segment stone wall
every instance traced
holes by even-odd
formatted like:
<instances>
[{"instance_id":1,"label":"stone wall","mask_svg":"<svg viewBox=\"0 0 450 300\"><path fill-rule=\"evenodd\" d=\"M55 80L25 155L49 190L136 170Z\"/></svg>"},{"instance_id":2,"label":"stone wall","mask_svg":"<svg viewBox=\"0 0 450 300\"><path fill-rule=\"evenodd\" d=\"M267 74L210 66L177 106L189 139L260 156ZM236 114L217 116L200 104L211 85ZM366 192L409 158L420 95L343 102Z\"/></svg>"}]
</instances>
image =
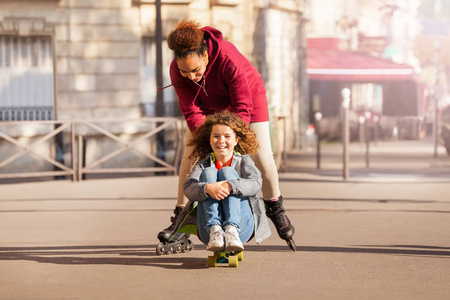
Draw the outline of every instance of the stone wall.
<instances>
[{"instance_id":1,"label":"stone wall","mask_svg":"<svg viewBox=\"0 0 450 300\"><path fill-rule=\"evenodd\" d=\"M117 118L140 118L140 43L141 33L139 8L131 6L130 0L101 0L97 1L79 0L61 0L58 7L55 29L55 50L57 85L57 107L59 119L119 117Z\"/></svg>"},{"instance_id":2,"label":"stone wall","mask_svg":"<svg viewBox=\"0 0 450 300\"><path fill-rule=\"evenodd\" d=\"M281 130L287 130L287 144L289 149L302 147L302 136L308 126L307 121L308 102L306 78L306 45L303 27L304 18L303 13L304 8L299 1L273 1L269 5L260 0L260 5L256 6L256 27L254 33L254 60L264 79L267 92L269 105L273 108L275 116L286 116L286 128Z\"/></svg>"}]
</instances>

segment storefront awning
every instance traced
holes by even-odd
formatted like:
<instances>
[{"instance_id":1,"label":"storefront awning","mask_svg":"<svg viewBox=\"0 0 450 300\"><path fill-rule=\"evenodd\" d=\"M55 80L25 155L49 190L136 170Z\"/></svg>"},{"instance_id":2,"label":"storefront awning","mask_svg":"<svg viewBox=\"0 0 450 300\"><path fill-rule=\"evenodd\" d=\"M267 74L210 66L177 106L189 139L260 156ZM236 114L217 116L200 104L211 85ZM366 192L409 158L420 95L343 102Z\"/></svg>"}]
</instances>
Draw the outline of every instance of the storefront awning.
<instances>
[{"instance_id":1,"label":"storefront awning","mask_svg":"<svg viewBox=\"0 0 450 300\"><path fill-rule=\"evenodd\" d=\"M352 51L344 51L332 49L309 48L307 56L307 72L309 80L332 81L369 82L373 82L399 80L414 80L415 76L414 70L411 66L402 64L397 64L389 60L371 56L365 53Z\"/></svg>"}]
</instances>

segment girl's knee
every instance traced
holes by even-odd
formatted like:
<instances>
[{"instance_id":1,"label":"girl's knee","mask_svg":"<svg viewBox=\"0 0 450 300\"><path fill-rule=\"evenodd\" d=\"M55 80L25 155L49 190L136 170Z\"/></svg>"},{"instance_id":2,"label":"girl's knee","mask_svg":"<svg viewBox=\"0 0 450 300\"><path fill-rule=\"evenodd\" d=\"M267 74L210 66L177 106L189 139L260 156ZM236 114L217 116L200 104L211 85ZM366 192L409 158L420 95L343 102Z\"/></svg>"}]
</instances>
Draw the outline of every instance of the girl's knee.
<instances>
[{"instance_id":1,"label":"girl's knee","mask_svg":"<svg viewBox=\"0 0 450 300\"><path fill-rule=\"evenodd\" d=\"M237 172L234 168L230 167L225 167L221 168L218 174L218 177L219 181L233 179L238 179L239 177L238 173Z\"/></svg>"},{"instance_id":2,"label":"girl's knee","mask_svg":"<svg viewBox=\"0 0 450 300\"><path fill-rule=\"evenodd\" d=\"M200 177L200 181L202 182L206 182L210 183L217 182L218 177L218 173L216 168L214 167L208 167L203 170L201 175Z\"/></svg>"}]
</instances>

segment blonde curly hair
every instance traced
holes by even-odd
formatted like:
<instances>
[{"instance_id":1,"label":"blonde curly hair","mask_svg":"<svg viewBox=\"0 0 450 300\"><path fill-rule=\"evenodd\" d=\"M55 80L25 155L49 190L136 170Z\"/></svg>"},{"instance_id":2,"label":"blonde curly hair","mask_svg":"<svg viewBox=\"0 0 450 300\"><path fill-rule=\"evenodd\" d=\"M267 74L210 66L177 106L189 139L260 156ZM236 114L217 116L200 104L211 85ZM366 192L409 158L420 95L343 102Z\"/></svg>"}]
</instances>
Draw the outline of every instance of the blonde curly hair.
<instances>
[{"instance_id":1,"label":"blonde curly hair","mask_svg":"<svg viewBox=\"0 0 450 300\"><path fill-rule=\"evenodd\" d=\"M237 114L227 111L213 114L207 116L203 124L196 129L192 134L192 138L187 143L188 146L193 146L195 147L190 157L194 163L205 158L207 154L211 153L213 151L210 145L210 138L213 126L216 125L225 125L231 128L235 132L238 143L233 150L241 154L255 154L259 148L259 144L257 140L256 135L242 119Z\"/></svg>"}]
</instances>

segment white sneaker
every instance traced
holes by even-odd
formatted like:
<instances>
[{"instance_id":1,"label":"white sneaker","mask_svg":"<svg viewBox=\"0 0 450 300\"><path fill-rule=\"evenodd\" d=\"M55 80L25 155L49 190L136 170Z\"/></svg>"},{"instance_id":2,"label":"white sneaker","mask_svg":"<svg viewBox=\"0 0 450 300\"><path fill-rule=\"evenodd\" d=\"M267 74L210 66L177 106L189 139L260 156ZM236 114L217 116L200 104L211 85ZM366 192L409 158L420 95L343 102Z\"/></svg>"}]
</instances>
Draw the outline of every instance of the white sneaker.
<instances>
[{"instance_id":1,"label":"white sneaker","mask_svg":"<svg viewBox=\"0 0 450 300\"><path fill-rule=\"evenodd\" d=\"M236 227L231 225L227 227L225 233L225 246L226 244L225 250L228 251L242 251L244 248L242 241L240 239L238 231Z\"/></svg>"},{"instance_id":2,"label":"white sneaker","mask_svg":"<svg viewBox=\"0 0 450 300\"><path fill-rule=\"evenodd\" d=\"M211 227L210 234L210 239L208 244L206 250L211 251L220 251L224 249L224 232L221 226L216 225L216 226Z\"/></svg>"}]
</instances>

